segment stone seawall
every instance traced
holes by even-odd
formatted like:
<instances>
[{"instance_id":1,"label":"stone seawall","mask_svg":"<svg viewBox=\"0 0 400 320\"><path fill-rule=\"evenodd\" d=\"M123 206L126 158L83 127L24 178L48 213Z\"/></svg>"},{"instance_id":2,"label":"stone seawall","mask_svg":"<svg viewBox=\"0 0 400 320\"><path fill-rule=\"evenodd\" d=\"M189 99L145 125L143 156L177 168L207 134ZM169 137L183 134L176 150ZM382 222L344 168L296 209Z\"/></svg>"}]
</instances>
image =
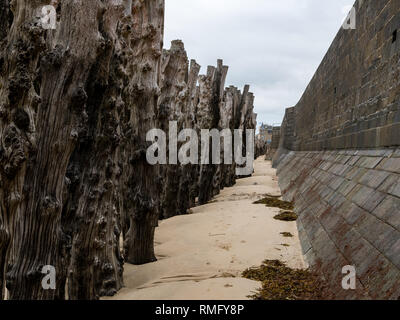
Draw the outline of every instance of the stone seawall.
<instances>
[{"instance_id":1,"label":"stone seawall","mask_svg":"<svg viewBox=\"0 0 400 320\"><path fill-rule=\"evenodd\" d=\"M273 127L272 134L271 144L270 144L266 153L266 157L264 157L268 160L272 160L275 154L279 147L281 136L281 127Z\"/></svg>"},{"instance_id":2,"label":"stone seawall","mask_svg":"<svg viewBox=\"0 0 400 320\"><path fill-rule=\"evenodd\" d=\"M310 266L323 273L339 298L400 299L400 150L400 35L400 2L396 0L357 0L354 5L356 16L356 29L341 29L338 33L310 83L296 106L287 109L281 128L281 142L273 160L274 167L278 166L278 177L284 199L295 202L295 211L299 216L298 225L304 253ZM343 277L342 268L348 265L355 266L358 280L357 290L344 291L341 285Z\"/></svg>"},{"instance_id":3,"label":"stone seawall","mask_svg":"<svg viewBox=\"0 0 400 320\"><path fill-rule=\"evenodd\" d=\"M293 150L293 147L295 139L295 130L294 132L295 124L295 107L291 107L286 109L284 118L281 126L279 138L278 148L272 158L272 165L275 169L280 160L286 156L289 150Z\"/></svg>"},{"instance_id":4,"label":"stone seawall","mask_svg":"<svg viewBox=\"0 0 400 320\"><path fill-rule=\"evenodd\" d=\"M356 14L356 29L340 29L319 67L300 100L295 108L295 140L292 150L322 150L343 149L382 148L400 145L400 85L400 3L396 0L357 0L354 6Z\"/></svg>"},{"instance_id":5,"label":"stone seawall","mask_svg":"<svg viewBox=\"0 0 400 320\"><path fill-rule=\"evenodd\" d=\"M338 299L400 299L400 149L385 149L381 150L356 150L316 152L290 152L278 166L279 183L285 200L295 202L295 211L299 216L298 225L303 252L309 265L321 272L330 284ZM342 268L347 265L355 266L357 274L357 290L344 291L341 285L343 277Z\"/></svg>"}]
</instances>

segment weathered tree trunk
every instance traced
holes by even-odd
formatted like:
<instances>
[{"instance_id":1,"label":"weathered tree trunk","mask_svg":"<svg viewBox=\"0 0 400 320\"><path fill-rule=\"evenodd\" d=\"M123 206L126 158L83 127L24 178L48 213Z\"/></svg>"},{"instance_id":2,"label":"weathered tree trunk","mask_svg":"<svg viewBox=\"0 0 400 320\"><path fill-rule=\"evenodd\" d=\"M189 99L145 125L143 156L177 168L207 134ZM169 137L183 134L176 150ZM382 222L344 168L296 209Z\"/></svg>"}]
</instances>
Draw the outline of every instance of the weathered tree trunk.
<instances>
[{"instance_id":1,"label":"weathered tree trunk","mask_svg":"<svg viewBox=\"0 0 400 320\"><path fill-rule=\"evenodd\" d=\"M12 299L97 299L102 296L115 294L123 285L123 263L142 264L154 261L154 232L159 219L186 213L198 197L200 203L205 203L223 187L234 183L234 165L184 165L152 166L146 160L146 150L150 143L146 141L147 131L158 127L167 132L169 121L177 121L178 129L193 128L200 134L200 129L245 128L252 126L252 96L245 90L240 103L240 93L236 88L223 92L227 68L219 60L217 68L210 67L197 86L200 67L193 59L188 71L188 60L182 42L174 41L162 60L164 0L133 0L51 1L57 10L56 30L45 30L38 20L38 10L50 2L45 0L21 1L0 0L0 295L3 300L6 286ZM48 264L56 268L56 290L44 290L42 268ZM122 255L119 241L122 233L124 241Z\"/></svg>"},{"instance_id":2,"label":"weathered tree trunk","mask_svg":"<svg viewBox=\"0 0 400 320\"><path fill-rule=\"evenodd\" d=\"M133 112L126 118L123 124L123 132L126 138L122 145L123 163L130 164L123 175L127 178L124 183L126 187L124 194L124 209L128 214L128 219L129 224L126 228L124 243L126 261L133 264L142 264L155 261L153 242L155 228L158 222L160 186L157 166L150 165L146 159L146 148L150 144L146 142L146 135L149 130L156 128L156 119L157 103L160 93L161 59L163 42L164 16L164 0L155 0L145 1L135 0L132 5L133 28L130 43L132 52L128 66L129 76L129 82L123 91L124 100L127 108Z\"/></svg>"},{"instance_id":3,"label":"weathered tree trunk","mask_svg":"<svg viewBox=\"0 0 400 320\"><path fill-rule=\"evenodd\" d=\"M1 173L0 178L0 249L0 298L2 301L5 297L5 291L6 287L5 276L7 255L10 242L9 217L9 213L4 202L5 198L3 176ZM6 46L6 37L9 31L10 23L12 16L9 6L9 0L0 0L0 72L0 94L3 94L2 89L5 84L4 71L4 65L5 61L3 48ZM0 118L2 118L5 111L5 105L0 100ZM4 151L2 145L0 148L0 162L2 166L3 164Z\"/></svg>"},{"instance_id":4,"label":"weathered tree trunk","mask_svg":"<svg viewBox=\"0 0 400 320\"><path fill-rule=\"evenodd\" d=\"M171 49L163 51L162 78L161 95L158 102L159 108L168 113L168 117L164 117L163 127L168 128L166 132L169 137L169 122L176 122L177 126L176 131L172 135L177 135L183 129L184 115L186 107L188 91L187 93L188 65L188 59L183 44L180 40L176 40L171 43ZM172 164L171 158L165 170L165 177L162 195L162 218L167 218L180 214L177 201L177 194L181 177L182 169L180 163ZM181 143L176 142L177 149L175 153L176 161L178 156L177 151ZM168 138L167 150L169 155L169 147L170 139Z\"/></svg>"},{"instance_id":5,"label":"weathered tree trunk","mask_svg":"<svg viewBox=\"0 0 400 320\"><path fill-rule=\"evenodd\" d=\"M122 287L122 259L119 246L121 209L119 205L120 199L119 180L123 171L118 164L120 133L119 120L123 113L123 102L120 93L123 88L123 84L119 79L120 75L119 70L123 46L118 38L120 31L117 26L123 15L123 8L105 5L99 23L103 26L100 30L102 46L98 51L97 61L92 68L85 89L88 96L87 103L88 122L85 130L79 137L77 147L71 157L67 173L68 185L68 195L65 202L62 219L62 227L66 240L62 256L63 260L58 269L63 271L62 280L66 280L68 275L68 295L70 299L96 299L101 296L112 296ZM66 284L61 283L59 290L59 298L65 297L64 289ZM127 24L121 23L123 28ZM126 18L125 23L130 21Z\"/></svg>"},{"instance_id":6,"label":"weathered tree trunk","mask_svg":"<svg viewBox=\"0 0 400 320\"><path fill-rule=\"evenodd\" d=\"M10 26L10 22L12 22L12 17L13 19L9 6L9 0L1 0L0 3L0 41L2 41L7 35Z\"/></svg>"},{"instance_id":7,"label":"weathered tree trunk","mask_svg":"<svg viewBox=\"0 0 400 320\"><path fill-rule=\"evenodd\" d=\"M242 143L242 155L245 156L247 151L246 140L246 129L255 129L256 125L256 115L253 114L254 104L254 97L253 93L249 92L250 87L249 85L245 85L241 99L239 104L235 113L235 129L239 129L243 130ZM237 179L245 178L245 176L236 176ZM237 167L244 167L244 165L237 165Z\"/></svg>"},{"instance_id":8,"label":"weathered tree trunk","mask_svg":"<svg viewBox=\"0 0 400 320\"><path fill-rule=\"evenodd\" d=\"M184 111L184 119L183 128L196 130L196 106L198 102L196 97L197 89L197 83L200 69L200 65L197 64L195 60L191 60L186 89ZM183 213L187 213L189 209L195 205L195 198L193 195L193 185L197 185L197 171L198 166L195 164L187 164L182 167L181 177L177 199L179 212Z\"/></svg>"},{"instance_id":9,"label":"weathered tree trunk","mask_svg":"<svg viewBox=\"0 0 400 320\"><path fill-rule=\"evenodd\" d=\"M254 109L254 94L249 92L246 96L245 101L245 103L244 107L242 111L243 117L242 115L243 129L243 149L242 153L244 157L248 151L246 132L248 130L255 130L256 126L256 113L255 115L253 111ZM247 176L241 176L240 178L250 177L252 173Z\"/></svg>"},{"instance_id":10,"label":"weathered tree trunk","mask_svg":"<svg viewBox=\"0 0 400 320\"><path fill-rule=\"evenodd\" d=\"M2 176L5 181L3 203L11 225L11 236L12 240L7 277L7 284L11 299L52 299L56 293L52 290L43 290L41 283L42 274L41 270L44 265L58 266L60 261L60 249L63 237L61 229L61 214L66 172L70 156L76 144L76 137L85 125L87 95L84 89L100 43L97 38L99 27L98 19L99 3L95 1L78 4L69 2L63 3L60 22L55 31L46 31L35 21L36 11L46 1L14 1L12 10L14 18L7 40L7 44L2 53L5 59L2 81L4 83L0 96L4 111L1 126L3 147L5 151ZM86 37L76 35L86 33Z\"/></svg>"},{"instance_id":11,"label":"weathered tree trunk","mask_svg":"<svg viewBox=\"0 0 400 320\"><path fill-rule=\"evenodd\" d=\"M191 91L186 118L185 128L193 129L197 134L198 138L200 138L200 131L197 114L200 94L200 87L196 85L199 79L200 65L197 64L195 60L191 60L191 64L190 69L188 85L190 93ZM200 164L198 163L185 166L183 170L183 179L180 188L178 197L181 199L187 196L188 208L193 208L196 204L196 199L199 193L199 186ZM185 188L185 179L189 180L189 184L188 188ZM198 155L201 154L200 144L198 147ZM183 202L187 200L180 200ZM200 161L200 158L196 160Z\"/></svg>"},{"instance_id":12,"label":"weathered tree trunk","mask_svg":"<svg viewBox=\"0 0 400 320\"><path fill-rule=\"evenodd\" d=\"M125 8L117 2L110 0L105 2L95 1L79 3L64 1L58 5L59 20L56 30L45 31L34 19L38 8L48 3L44 1L14 2L13 15L8 14L8 3L2 3L0 17L16 17L9 32L2 28L0 37L4 38L1 55L1 84L0 89L1 127L1 184L0 247L1 287L2 297L4 290L4 269L8 263L7 284L12 299L48 299L65 297L65 287L68 277L69 297L73 299L93 299L103 295L113 295L122 285L122 258L119 251L119 237L122 221L120 214L129 210L129 229L126 240L128 260L136 264L155 260L152 241L157 218L156 202L158 193L154 181L156 173L143 156L147 131L154 127L154 110L157 102L163 29L164 1L127 1ZM44 290L41 286L43 265L54 265L57 271L57 290ZM133 18L123 18L123 13L129 14L131 5ZM9 238L13 240L8 251Z\"/></svg>"},{"instance_id":13,"label":"weathered tree trunk","mask_svg":"<svg viewBox=\"0 0 400 320\"><path fill-rule=\"evenodd\" d=\"M221 104L220 113L220 121L219 126L222 130L229 129L231 133L230 137L231 139L231 148L229 151L232 157L232 164L227 164L223 162L220 166L220 189L232 186L235 180L231 181L232 177L230 173L232 166L234 158L234 148L233 150L234 136L233 134L234 130L234 94L236 90L230 87L225 90L223 100ZM224 159L225 148L221 148L221 159ZM221 146L224 146L224 139L221 139Z\"/></svg>"},{"instance_id":14,"label":"weathered tree trunk","mask_svg":"<svg viewBox=\"0 0 400 320\"><path fill-rule=\"evenodd\" d=\"M209 66L207 72L207 76L200 76L199 85L200 83L200 95L198 107L197 109L199 126L200 129L219 129L220 113L220 105L223 97L225 80L227 75L228 67L223 66L222 60L218 60L217 68ZM212 139L210 139L210 143L209 164L201 164L200 168L199 189L199 204L206 204L213 196L220 191L215 189L218 183L215 183L215 179L219 165L212 164Z\"/></svg>"},{"instance_id":15,"label":"weathered tree trunk","mask_svg":"<svg viewBox=\"0 0 400 320\"><path fill-rule=\"evenodd\" d=\"M200 66L192 59L189 72L188 70L188 60L182 41L173 41L170 51L165 50L162 76L163 78L162 93L159 102L160 115L168 113L169 117L163 117L162 128L168 128L168 124L171 120L177 122L177 134L183 129L194 128L195 124L194 95L195 97L196 87ZM168 218L177 215L186 214L192 203L189 190L192 183L192 178L193 164L189 164L183 165L180 162L176 165L167 165L164 170L164 191L162 195L162 218ZM186 142L177 142L178 150Z\"/></svg>"}]
</instances>

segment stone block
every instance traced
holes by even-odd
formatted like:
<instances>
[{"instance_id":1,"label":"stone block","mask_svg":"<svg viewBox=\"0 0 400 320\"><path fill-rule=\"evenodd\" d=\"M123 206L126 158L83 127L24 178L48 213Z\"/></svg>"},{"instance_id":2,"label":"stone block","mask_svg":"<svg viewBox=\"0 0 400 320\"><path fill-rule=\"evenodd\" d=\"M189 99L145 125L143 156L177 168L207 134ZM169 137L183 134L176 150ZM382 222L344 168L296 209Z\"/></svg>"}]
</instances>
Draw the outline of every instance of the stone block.
<instances>
[{"instance_id":1,"label":"stone block","mask_svg":"<svg viewBox=\"0 0 400 320\"><path fill-rule=\"evenodd\" d=\"M375 209L387 196L385 193L382 193L378 191L374 190L374 191L368 198L366 202L361 205L362 208L369 212L373 212Z\"/></svg>"},{"instance_id":2,"label":"stone block","mask_svg":"<svg viewBox=\"0 0 400 320\"><path fill-rule=\"evenodd\" d=\"M389 159L384 159L378 166L377 168L381 170L383 170L396 173L400 173L400 158L387 158Z\"/></svg>"},{"instance_id":3,"label":"stone block","mask_svg":"<svg viewBox=\"0 0 400 320\"><path fill-rule=\"evenodd\" d=\"M349 225L353 225L357 223L369 213L364 210L353 203L349 202L350 204L348 209L343 211L341 210L339 211L342 215Z\"/></svg>"},{"instance_id":4,"label":"stone block","mask_svg":"<svg viewBox=\"0 0 400 320\"><path fill-rule=\"evenodd\" d=\"M358 205L359 207L363 208L363 205L372 197L375 192L375 190L371 188L365 186L361 186L356 193L352 196L351 201Z\"/></svg>"},{"instance_id":5,"label":"stone block","mask_svg":"<svg viewBox=\"0 0 400 320\"><path fill-rule=\"evenodd\" d=\"M351 157L351 158L347 163L348 165L353 166L358 162L361 157L362 156L357 156L359 155L355 156Z\"/></svg>"},{"instance_id":6,"label":"stone block","mask_svg":"<svg viewBox=\"0 0 400 320\"><path fill-rule=\"evenodd\" d=\"M346 175L345 174L346 179L350 180L357 181L367 172L367 169L364 168L354 167L349 171L348 171Z\"/></svg>"},{"instance_id":7,"label":"stone block","mask_svg":"<svg viewBox=\"0 0 400 320\"><path fill-rule=\"evenodd\" d=\"M398 149L394 151L392 157L395 158L399 158L400 156L400 149Z\"/></svg>"},{"instance_id":8,"label":"stone block","mask_svg":"<svg viewBox=\"0 0 400 320\"><path fill-rule=\"evenodd\" d=\"M363 168L372 169L376 167L382 160L382 157L361 157L359 161L356 164L356 166L363 167Z\"/></svg>"},{"instance_id":9,"label":"stone block","mask_svg":"<svg viewBox=\"0 0 400 320\"><path fill-rule=\"evenodd\" d=\"M400 198L400 181L398 181L400 180L396 181L388 191L388 193L397 197Z\"/></svg>"},{"instance_id":10,"label":"stone block","mask_svg":"<svg viewBox=\"0 0 400 320\"><path fill-rule=\"evenodd\" d=\"M384 252L386 257L400 270L400 239L399 237L395 243L394 243L390 249Z\"/></svg>"},{"instance_id":11,"label":"stone block","mask_svg":"<svg viewBox=\"0 0 400 320\"><path fill-rule=\"evenodd\" d=\"M366 278L371 271L370 268L379 257L381 253L372 246L365 240L362 237L357 243L356 251L354 250L349 258L351 263L355 263L357 274L362 280Z\"/></svg>"},{"instance_id":12,"label":"stone block","mask_svg":"<svg viewBox=\"0 0 400 320\"><path fill-rule=\"evenodd\" d=\"M400 230L400 199L395 197L389 196L387 196L381 204L374 211L374 215L390 224L391 225L398 230Z\"/></svg>"},{"instance_id":13,"label":"stone block","mask_svg":"<svg viewBox=\"0 0 400 320\"><path fill-rule=\"evenodd\" d=\"M358 181L360 183L375 189L379 187L390 175L390 173L389 172L376 170L371 169L366 172Z\"/></svg>"},{"instance_id":14,"label":"stone block","mask_svg":"<svg viewBox=\"0 0 400 320\"><path fill-rule=\"evenodd\" d=\"M357 185L358 184L350 180L344 180L344 181L340 187L339 187L337 191L343 195L343 196L347 197L350 192L357 186Z\"/></svg>"},{"instance_id":15,"label":"stone block","mask_svg":"<svg viewBox=\"0 0 400 320\"><path fill-rule=\"evenodd\" d=\"M390 193L396 196L398 196L397 193L397 186L400 181L400 175L392 173L386 178L386 179L378 188L379 191L387 193ZM394 194L390 192L395 192L395 194Z\"/></svg>"},{"instance_id":16,"label":"stone block","mask_svg":"<svg viewBox=\"0 0 400 320\"><path fill-rule=\"evenodd\" d=\"M365 239L381 252L385 253L389 250L400 237L400 232L388 224L378 219L371 214L369 214L356 225L356 229L362 236Z\"/></svg>"}]
</instances>

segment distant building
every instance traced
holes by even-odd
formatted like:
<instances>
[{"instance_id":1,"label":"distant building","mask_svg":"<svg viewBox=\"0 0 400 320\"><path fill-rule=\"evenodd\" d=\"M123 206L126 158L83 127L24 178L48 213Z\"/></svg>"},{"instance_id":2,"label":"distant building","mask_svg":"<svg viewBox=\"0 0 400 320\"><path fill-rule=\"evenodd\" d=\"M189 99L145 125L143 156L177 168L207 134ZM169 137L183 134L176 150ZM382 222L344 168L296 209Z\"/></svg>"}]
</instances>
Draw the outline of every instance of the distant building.
<instances>
[{"instance_id":1,"label":"distant building","mask_svg":"<svg viewBox=\"0 0 400 320\"><path fill-rule=\"evenodd\" d=\"M275 152L278 148L280 139L280 126L269 125L262 123L260 127L259 133L257 137L257 143L259 147L260 153L266 154L266 159L271 160Z\"/></svg>"},{"instance_id":2,"label":"distant building","mask_svg":"<svg viewBox=\"0 0 400 320\"><path fill-rule=\"evenodd\" d=\"M259 135L260 140L261 140L267 143L267 144L271 144L272 140L273 126L262 123L260 128Z\"/></svg>"}]
</instances>

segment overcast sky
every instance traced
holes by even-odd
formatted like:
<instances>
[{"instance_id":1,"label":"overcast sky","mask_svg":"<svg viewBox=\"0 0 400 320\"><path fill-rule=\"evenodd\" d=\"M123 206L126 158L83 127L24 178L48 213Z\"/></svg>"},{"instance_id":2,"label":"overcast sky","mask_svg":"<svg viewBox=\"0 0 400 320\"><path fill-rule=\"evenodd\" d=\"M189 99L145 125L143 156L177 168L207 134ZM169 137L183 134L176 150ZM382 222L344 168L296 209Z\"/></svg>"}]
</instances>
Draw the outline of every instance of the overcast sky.
<instances>
[{"instance_id":1,"label":"overcast sky","mask_svg":"<svg viewBox=\"0 0 400 320\"><path fill-rule=\"evenodd\" d=\"M297 103L338 31L345 17L344 9L348 11L355 0L166 0L165 47L170 48L170 41L177 39L183 40L190 59L195 59L202 67L201 73L205 73L207 65L215 65L218 58L222 58L229 69L226 85L234 85L241 88L248 83L255 95L255 111L258 115L258 123L279 124L282 120L285 108L293 106Z\"/></svg>"}]
</instances>

